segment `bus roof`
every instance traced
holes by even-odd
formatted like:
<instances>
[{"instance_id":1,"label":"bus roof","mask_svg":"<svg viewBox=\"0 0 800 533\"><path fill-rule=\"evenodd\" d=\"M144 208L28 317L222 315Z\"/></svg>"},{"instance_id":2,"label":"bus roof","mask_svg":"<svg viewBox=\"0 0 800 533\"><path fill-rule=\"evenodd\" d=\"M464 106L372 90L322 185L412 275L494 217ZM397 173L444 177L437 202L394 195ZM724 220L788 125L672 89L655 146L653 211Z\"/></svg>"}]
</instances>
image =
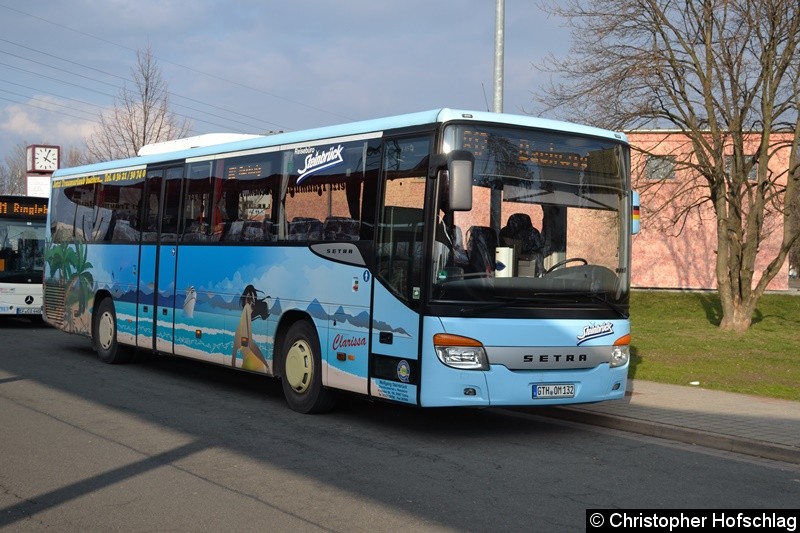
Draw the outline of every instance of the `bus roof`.
<instances>
[{"instance_id":1,"label":"bus roof","mask_svg":"<svg viewBox=\"0 0 800 533\"><path fill-rule=\"evenodd\" d=\"M179 160L293 144L316 140L377 132L420 125L456 121L470 121L528 127L605 138L616 141L627 143L627 139L624 133L618 132L572 123L522 115L443 108L432 110L362 121L270 135L260 135L241 140L166 152L160 152L123 159L70 168L60 169L53 174L54 178L82 174L100 173L121 168L128 168Z\"/></svg>"}]
</instances>

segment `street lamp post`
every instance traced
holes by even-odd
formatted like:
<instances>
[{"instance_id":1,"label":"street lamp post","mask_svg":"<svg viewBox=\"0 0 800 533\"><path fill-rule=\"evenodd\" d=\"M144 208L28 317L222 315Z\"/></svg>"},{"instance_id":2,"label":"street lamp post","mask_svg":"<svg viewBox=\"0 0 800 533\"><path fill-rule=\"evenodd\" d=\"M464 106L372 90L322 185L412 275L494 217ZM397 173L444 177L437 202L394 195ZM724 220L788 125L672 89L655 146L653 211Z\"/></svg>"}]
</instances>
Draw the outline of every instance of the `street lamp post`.
<instances>
[{"instance_id":1,"label":"street lamp post","mask_svg":"<svg viewBox=\"0 0 800 533\"><path fill-rule=\"evenodd\" d=\"M503 82L504 60L504 0L496 0L495 35L494 79L493 111L499 113L503 112Z\"/></svg>"}]
</instances>

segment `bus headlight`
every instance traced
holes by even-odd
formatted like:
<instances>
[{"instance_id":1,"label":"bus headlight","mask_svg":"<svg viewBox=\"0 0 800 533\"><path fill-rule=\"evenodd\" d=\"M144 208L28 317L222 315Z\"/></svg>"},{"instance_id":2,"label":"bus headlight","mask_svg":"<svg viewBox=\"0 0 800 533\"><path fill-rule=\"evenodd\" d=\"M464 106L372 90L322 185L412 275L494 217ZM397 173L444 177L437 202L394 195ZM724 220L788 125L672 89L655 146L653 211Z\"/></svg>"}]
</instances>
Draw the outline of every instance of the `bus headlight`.
<instances>
[{"instance_id":1,"label":"bus headlight","mask_svg":"<svg viewBox=\"0 0 800 533\"><path fill-rule=\"evenodd\" d=\"M468 370L489 370L488 359L484 347L479 341L466 337L448 334L436 334L434 337L434 345L437 356L442 363L453 368Z\"/></svg>"},{"instance_id":2,"label":"bus headlight","mask_svg":"<svg viewBox=\"0 0 800 533\"><path fill-rule=\"evenodd\" d=\"M613 368L623 366L628 363L630 354L629 346L630 342L630 335L626 335L616 340L612 349L610 367Z\"/></svg>"}]
</instances>

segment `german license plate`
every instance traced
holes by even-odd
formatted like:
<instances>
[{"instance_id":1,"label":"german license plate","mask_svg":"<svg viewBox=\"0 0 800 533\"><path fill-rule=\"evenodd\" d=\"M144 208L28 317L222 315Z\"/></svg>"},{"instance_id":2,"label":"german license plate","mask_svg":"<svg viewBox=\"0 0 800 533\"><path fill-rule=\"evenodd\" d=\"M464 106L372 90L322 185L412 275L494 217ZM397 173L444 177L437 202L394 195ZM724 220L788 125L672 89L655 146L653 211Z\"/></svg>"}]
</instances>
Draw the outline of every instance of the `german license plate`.
<instances>
[{"instance_id":1,"label":"german license plate","mask_svg":"<svg viewBox=\"0 0 800 533\"><path fill-rule=\"evenodd\" d=\"M35 308L17 308L17 314L41 314L41 308L33 307Z\"/></svg>"},{"instance_id":2,"label":"german license plate","mask_svg":"<svg viewBox=\"0 0 800 533\"><path fill-rule=\"evenodd\" d=\"M533 385L532 395L533 399L565 398L573 398L575 394L575 388L574 384L548 384L544 385Z\"/></svg>"}]
</instances>

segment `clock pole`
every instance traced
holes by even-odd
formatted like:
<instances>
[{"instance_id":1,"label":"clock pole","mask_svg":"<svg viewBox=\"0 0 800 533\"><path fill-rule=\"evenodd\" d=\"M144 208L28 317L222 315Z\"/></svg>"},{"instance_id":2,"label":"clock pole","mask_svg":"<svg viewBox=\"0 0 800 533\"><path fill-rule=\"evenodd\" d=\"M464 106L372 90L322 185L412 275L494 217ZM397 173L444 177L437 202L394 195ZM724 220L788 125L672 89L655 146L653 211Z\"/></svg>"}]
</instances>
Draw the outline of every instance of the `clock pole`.
<instances>
[{"instance_id":1,"label":"clock pole","mask_svg":"<svg viewBox=\"0 0 800 533\"><path fill-rule=\"evenodd\" d=\"M40 196L49 197L50 191L50 183L52 175L60 166L60 146L50 145L31 145L26 148L27 184L27 196Z\"/></svg>"}]
</instances>

